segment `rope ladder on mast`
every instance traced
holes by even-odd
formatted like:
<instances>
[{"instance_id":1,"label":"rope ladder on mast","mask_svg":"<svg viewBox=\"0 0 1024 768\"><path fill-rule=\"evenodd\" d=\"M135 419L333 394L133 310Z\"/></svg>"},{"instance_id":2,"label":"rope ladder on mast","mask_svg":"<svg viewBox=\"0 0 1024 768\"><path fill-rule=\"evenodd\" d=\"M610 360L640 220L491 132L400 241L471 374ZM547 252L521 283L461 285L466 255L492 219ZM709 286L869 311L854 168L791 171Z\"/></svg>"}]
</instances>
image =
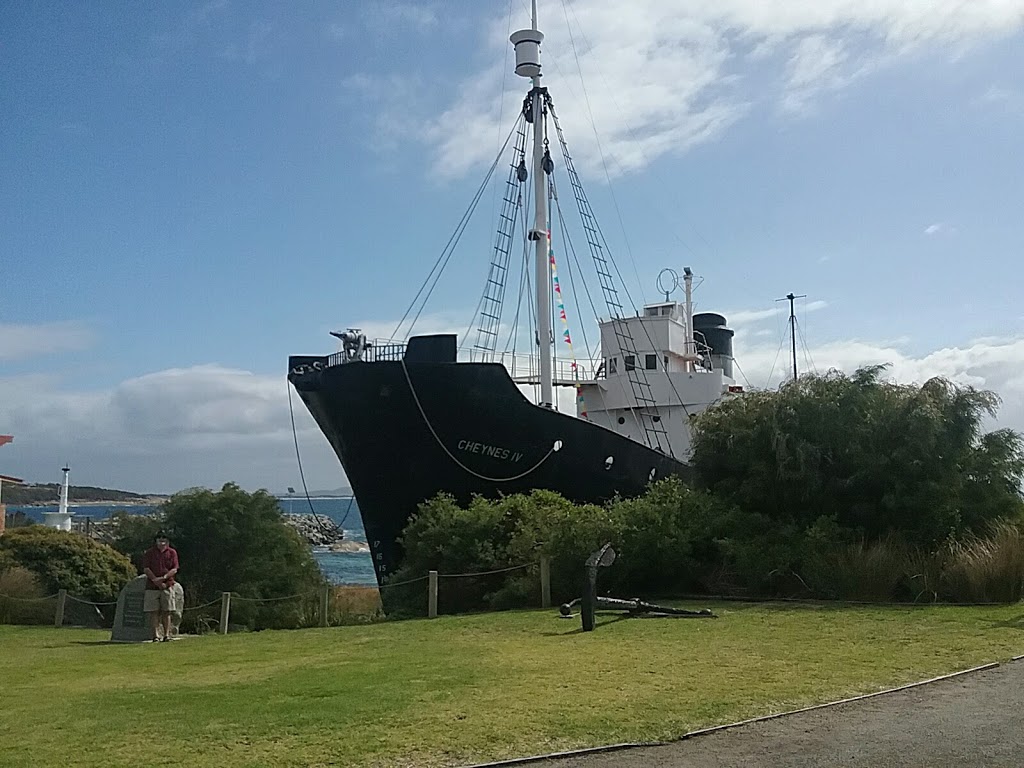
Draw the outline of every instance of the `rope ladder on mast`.
<instances>
[{"instance_id":1,"label":"rope ladder on mast","mask_svg":"<svg viewBox=\"0 0 1024 768\"><path fill-rule=\"evenodd\" d=\"M522 207L522 187L526 174L525 156L526 136L525 120L520 120L508 173L488 275L486 280L481 304L475 349L483 353L485 359L496 354L511 251L516 234L515 230L519 212Z\"/></svg>"},{"instance_id":2,"label":"rope ladder on mast","mask_svg":"<svg viewBox=\"0 0 1024 768\"><path fill-rule=\"evenodd\" d=\"M627 319L623 315L623 309L610 268L609 257L605 255L604 239L591 206L576 170L550 95L546 95L545 102L554 124L562 155L599 280L619 348L623 355L623 364L636 405L632 410L643 428L647 446L672 456L672 451L667 431L658 412L652 389L640 360ZM626 357L632 357L633 366L626 365Z\"/></svg>"}]
</instances>

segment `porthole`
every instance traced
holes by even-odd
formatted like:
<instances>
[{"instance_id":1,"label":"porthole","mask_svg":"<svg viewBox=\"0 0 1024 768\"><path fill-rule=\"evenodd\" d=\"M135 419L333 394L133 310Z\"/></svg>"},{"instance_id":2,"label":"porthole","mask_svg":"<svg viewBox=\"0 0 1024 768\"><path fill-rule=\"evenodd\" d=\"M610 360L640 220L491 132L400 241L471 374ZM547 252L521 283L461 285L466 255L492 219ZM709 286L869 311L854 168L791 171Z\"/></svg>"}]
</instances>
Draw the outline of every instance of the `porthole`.
<instances>
[{"instance_id":1,"label":"porthole","mask_svg":"<svg viewBox=\"0 0 1024 768\"><path fill-rule=\"evenodd\" d=\"M617 423L622 426L625 422L625 418L621 416L617 418Z\"/></svg>"},{"instance_id":2,"label":"porthole","mask_svg":"<svg viewBox=\"0 0 1024 768\"><path fill-rule=\"evenodd\" d=\"M610 469L614 462L614 458L612 456L608 456L605 461L605 468L606 470Z\"/></svg>"},{"instance_id":3,"label":"porthole","mask_svg":"<svg viewBox=\"0 0 1024 768\"><path fill-rule=\"evenodd\" d=\"M560 451L564 443L560 440L556 440L553 445L552 449L555 453L556 452Z\"/></svg>"}]
</instances>

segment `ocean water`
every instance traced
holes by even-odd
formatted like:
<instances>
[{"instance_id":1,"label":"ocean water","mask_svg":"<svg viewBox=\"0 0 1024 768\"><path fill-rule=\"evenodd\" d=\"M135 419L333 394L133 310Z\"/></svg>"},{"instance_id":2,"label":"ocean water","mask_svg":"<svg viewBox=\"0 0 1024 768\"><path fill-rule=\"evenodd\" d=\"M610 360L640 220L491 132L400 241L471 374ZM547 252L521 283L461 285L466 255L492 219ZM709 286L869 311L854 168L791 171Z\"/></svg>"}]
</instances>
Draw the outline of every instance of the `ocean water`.
<instances>
[{"instance_id":1,"label":"ocean water","mask_svg":"<svg viewBox=\"0 0 1024 768\"><path fill-rule=\"evenodd\" d=\"M358 507L353 498L312 498L309 502L303 497L291 499L279 499L282 510L285 514L310 514L310 504L317 515L330 519L343 528L346 540L366 543L366 536ZM314 548L313 555L331 584L376 585L372 560L368 551L358 552L327 552ZM130 514L148 514L154 507L143 505L117 505L113 506L69 505L77 520L88 517L95 521L109 517L113 512L120 511ZM32 520L42 523L42 512L57 511L57 505L49 506L7 506L8 513L23 512Z\"/></svg>"}]
</instances>

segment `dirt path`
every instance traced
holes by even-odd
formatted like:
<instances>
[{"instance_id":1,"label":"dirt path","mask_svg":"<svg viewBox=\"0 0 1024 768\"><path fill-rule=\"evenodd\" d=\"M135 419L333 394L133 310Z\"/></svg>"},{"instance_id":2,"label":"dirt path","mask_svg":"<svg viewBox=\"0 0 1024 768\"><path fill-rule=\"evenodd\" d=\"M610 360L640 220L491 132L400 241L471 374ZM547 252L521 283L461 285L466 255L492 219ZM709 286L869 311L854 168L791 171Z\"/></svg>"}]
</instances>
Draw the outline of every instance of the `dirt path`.
<instances>
[{"instance_id":1,"label":"dirt path","mask_svg":"<svg viewBox=\"0 0 1024 768\"><path fill-rule=\"evenodd\" d=\"M966 766L1024 767L1024 660L993 669L884 696L722 731L674 744L530 764L550 768L719 768L730 766L749 768L843 767L902 768L962 768Z\"/></svg>"}]
</instances>

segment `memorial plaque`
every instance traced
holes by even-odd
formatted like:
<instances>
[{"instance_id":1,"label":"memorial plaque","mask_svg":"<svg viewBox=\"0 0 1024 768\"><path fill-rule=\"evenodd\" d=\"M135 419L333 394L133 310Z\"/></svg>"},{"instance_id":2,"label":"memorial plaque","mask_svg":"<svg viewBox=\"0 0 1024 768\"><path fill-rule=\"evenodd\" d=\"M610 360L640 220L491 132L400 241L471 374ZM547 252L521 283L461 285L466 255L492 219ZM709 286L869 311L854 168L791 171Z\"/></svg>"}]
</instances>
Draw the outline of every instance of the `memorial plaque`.
<instances>
[{"instance_id":1,"label":"memorial plaque","mask_svg":"<svg viewBox=\"0 0 1024 768\"><path fill-rule=\"evenodd\" d=\"M147 578L142 574L130 582L123 588L118 597L111 639L114 642L143 642L151 639L151 631L149 627L149 621L144 611L144 597Z\"/></svg>"}]
</instances>

